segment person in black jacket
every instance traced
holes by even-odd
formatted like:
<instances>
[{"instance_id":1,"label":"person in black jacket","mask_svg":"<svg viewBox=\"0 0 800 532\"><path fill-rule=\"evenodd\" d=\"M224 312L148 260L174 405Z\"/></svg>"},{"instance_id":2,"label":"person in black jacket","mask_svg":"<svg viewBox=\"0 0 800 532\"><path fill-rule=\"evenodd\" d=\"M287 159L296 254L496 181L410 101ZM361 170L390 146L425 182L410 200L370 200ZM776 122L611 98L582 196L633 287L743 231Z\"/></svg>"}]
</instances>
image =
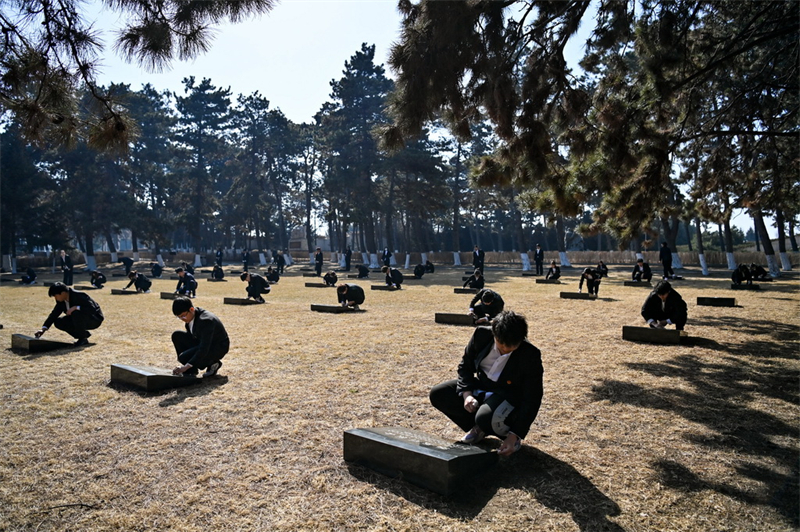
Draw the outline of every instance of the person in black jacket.
<instances>
[{"instance_id":1,"label":"person in black jacket","mask_svg":"<svg viewBox=\"0 0 800 532\"><path fill-rule=\"evenodd\" d=\"M462 287L465 288L468 286L472 289L483 289L485 284L485 280L481 272L481 270L476 268L471 276L467 278Z\"/></svg>"},{"instance_id":2,"label":"person in black jacket","mask_svg":"<svg viewBox=\"0 0 800 532\"><path fill-rule=\"evenodd\" d=\"M538 243L534 252L535 272L536 275L543 275L543 267L544 253L541 247Z\"/></svg>"},{"instance_id":3,"label":"person in black jacket","mask_svg":"<svg viewBox=\"0 0 800 532\"><path fill-rule=\"evenodd\" d=\"M161 278L161 276L163 272L163 268L160 264L156 262L157 263L151 263L151 274L153 278Z\"/></svg>"},{"instance_id":4,"label":"person in black jacket","mask_svg":"<svg viewBox=\"0 0 800 532\"><path fill-rule=\"evenodd\" d=\"M664 272L663 275L663 279L673 278L675 274L672 268L672 262L673 262L671 249L668 246L666 242L662 242L662 244L659 253L659 259L662 264Z\"/></svg>"},{"instance_id":5,"label":"person in black jacket","mask_svg":"<svg viewBox=\"0 0 800 532\"><path fill-rule=\"evenodd\" d=\"M435 272L435 268L434 264L429 261L431 260L427 260L425 264L425 272L428 273L433 273Z\"/></svg>"},{"instance_id":6,"label":"person in black jacket","mask_svg":"<svg viewBox=\"0 0 800 532\"><path fill-rule=\"evenodd\" d=\"M402 274L398 269L387 266L383 266L381 270L385 275L385 282L387 286L392 286L393 288L400 289L403 282L404 278Z\"/></svg>"},{"instance_id":7,"label":"person in black jacket","mask_svg":"<svg viewBox=\"0 0 800 532\"><path fill-rule=\"evenodd\" d=\"M218 264L215 264L213 268L212 267L211 278L213 279L220 280L224 279L225 275L223 268Z\"/></svg>"},{"instance_id":8,"label":"person in black jacket","mask_svg":"<svg viewBox=\"0 0 800 532\"><path fill-rule=\"evenodd\" d=\"M769 274L766 269L761 266L754 263L751 263L750 267L750 271L752 279L757 280L765 281L766 280L770 280Z\"/></svg>"},{"instance_id":9,"label":"person in black jacket","mask_svg":"<svg viewBox=\"0 0 800 532\"><path fill-rule=\"evenodd\" d=\"M240 277L241 281L249 283L246 289L248 295L248 299L251 298L255 299L258 303L266 303L262 295L270 293L271 289L268 281L263 277L255 273L243 272Z\"/></svg>"},{"instance_id":10,"label":"person in black jacket","mask_svg":"<svg viewBox=\"0 0 800 532\"><path fill-rule=\"evenodd\" d=\"M178 282L176 286L175 293L189 297L196 297L196 292L198 284L193 274L180 267L175 270L179 277Z\"/></svg>"},{"instance_id":11,"label":"person in black jacket","mask_svg":"<svg viewBox=\"0 0 800 532\"><path fill-rule=\"evenodd\" d=\"M506 310L497 316L490 327L482 326L477 327L465 350L457 371L458 379L444 382L433 387L429 393L431 404L466 432L461 442L472 445L479 442L487 435L494 435L504 440L497 451L501 455L509 455L520 449L522 440L526 437L539 411L543 395L543 369L540 351L527 340L528 327L524 316Z\"/></svg>"},{"instance_id":12,"label":"person in black jacket","mask_svg":"<svg viewBox=\"0 0 800 532\"><path fill-rule=\"evenodd\" d=\"M76 339L74 345L79 346L88 344L88 338L92 335L89 331L97 328L102 324L104 317L100 306L87 294L68 287L62 283L56 283L48 289L48 296L53 297L56 302L53 310L45 321L41 329L35 333L34 337L39 338L53 325ZM67 315L60 318L62 313Z\"/></svg>"},{"instance_id":13,"label":"person in black jacket","mask_svg":"<svg viewBox=\"0 0 800 532\"><path fill-rule=\"evenodd\" d=\"M345 252L345 271L350 271L351 269L352 250L351 250L350 246L348 246Z\"/></svg>"},{"instance_id":14,"label":"person in black jacket","mask_svg":"<svg viewBox=\"0 0 800 532\"><path fill-rule=\"evenodd\" d=\"M637 260L637 263L634 267L632 273L632 280L635 281L650 282L652 278L652 272L649 264L645 262L641 258Z\"/></svg>"},{"instance_id":15,"label":"person in black jacket","mask_svg":"<svg viewBox=\"0 0 800 532\"><path fill-rule=\"evenodd\" d=\"M248 249L244 249L241 256L241 259L243 267L243 271L247 273L249 265L250 257L250 253Z\"/></svg>"},{"instance_id":16,"label":"person in black jacket","mask_svg":"<svg viewBox=\"0 0 800 532\"><path fill-rule=\"evenodd\" d=\"M277 256L276 262L278 274L283 274L286 263L286 259L283 253L283 251L278 251Z\"/></svg>"},{"instance_id":17,"label":"person in black jacket","mask_svg":"<svg viewBox=\"0 0 800 532\"><path fill-rule=\"evenodd\" d=\"M659 281L644 303L641 310L641 314L645 321L653 328L664 328L668 325L674 324L677 330L683 330L686 324L688 317L687 305L678 292L674 290L668 281Z\"/></svg>"},{"instance_id":18,"label":"person in black jacket","mask_svg":"<svg viewBox=\"0 0 800 532\"><path fill-rule=\"evenodd\" d=\"M216 375L222 364L221 359L228 353L230 346L230 341L227 333L220 319L210 311L194 306L189 298L179 297L173 301L172 311L185 325L185 331L175 331L172 335L172 341L176 351L178 360L181 365L173 369L173 374L192 376L197 375L200 369L207 369L203 376L204 378Z\"/></svg>"},{"instance_id":19,"label":"person in black jacket","mask_svg":"<svg viewBox=\"0 0 800 532\"><path fill-rule=\"evenodd\" d=\"M362 288L356 284L342 283L337 288L337 297L340 304L344 307L351 307L356 310L359 310L359 305L364 303L365 298L365 294Z\"/></svg>"},{"instance_id":20,"label":"person in black jacket","mask_svg":"<svg viewBox=\"0 0 800 532\"><path fill-rule=\"evenodd\" d=\"M317 247L314 257L315 267L316 276L320 277L324 261L324 257L320 247Z\"/></svg>"},{"instance_id":21,"label":"person in black jacket","mask_svg":"<svg viewBox=\"0 0 800 532\"><path fill-rule=\"evenodd\" d=\"M215 261L217 266L222 267L223 263L224 254L222 249L221 247L216 251L215 256Z\"/></svg>"},{"instance_id":22,"label":"person in black jacket","mask_svg":"<svg viewBox=\"0 0 800 532\"><path fill-rule=\"evenodd\" d=\"M608 268L601 259L597 265L595 269L596 272L600 274L601 277L608 277L608 272L609 272Z\"/></svg>"},{"instance_id":23,"label":"person in black jacket","mask_svg":"<svg viewBox=\"0 0 800 532\"><path fill-rule=\"evenodd\" d=\"M553 259L549 269L545 277L546 280L550 279L555 280L559 279L561 274L560 268Z\"/></svg>"},{"instance_id":24,"label":"person in black jacket","mask_svg":"<svg viewBox=\"0 0 800 532\"><path fill-rule=\"evenodd\" d=\"M326 286L336 286L337 281L338 283L338 278L337 274L333 271L329 271L323 276L323 280Z\"/></svg>"},{"instance_id":25,"label":"person in black jacket","mask_svg":"<svg viewBox=\"0 0 800 532\"><path fill-rule=\"evenodd\" d=\"M500 294L490 289L484 288L475 295L470 304L469 313L474 319L476 324L487 324L501 312L504 310L504 301Z\"/></svg>"},{"instance_id":26,"label":"person in black jacket","mask_svg":"<svg viewBox=\"0 0 800 532\"><path fill-rule=\"evenodd\" d=\"M186 262L182 262L182 263L181 267L184 268L182 269L193 276L195 272L194 267L190 264Z\"/></svg>"},{"instance_id":27,"label":"person in black jacket","mask_svg":"<svg viewBox=\"0 0 800 532\"><path fill-rule=\"evenodd\" d=\"M37 275L34 269L29 266L26 271L26 275L22 276L19 282L24 285L31 285L36 283Z\"/></svg>"},{"instance_id":28,"label":"person in black jacket","mask_svg":"<svg viewBox=\"0 0 800 532\"><path fill-rule=\"evenodd\" d=\"M90 284L98 288L103 288L103 286L107 281L106 276L101 272L97 270L92 270L91 275Z\"/></svg>"},{"instance_id":29,"label":"person in black jacket","mask_svg":"<svg viewBox=\"0 0 800 532\"><path fill-rule=\"evenodd\" d=\"M581 276L579 286L579 292L582 292L584 281L586 281L588 294L597 296L602 276L599 272L591 268L585 268Z\"/></svg>"},{"instance_id":30,"label":"person in black jacket","mask_svg":"<svg viewBox=\"0 0 800 532\"><path fill-rule=\"evenodd\" d=\"M485 256L485 252L476 245L475 244L473 254L473 267L480 270L483 274L484 268Z\"/></svg>"},{"instance_id":31,"label":"person in black jacket","mask_svg":"<svg viewBox=\"0 0 800 532\"><path fill-rule=\"evenodd\" d=\"M134 261L132 258L128 257L123 257L118 260L124 265L125 269L126 276L129 275L132 270L133 264L134 266Z\"/></svg>"},{"instance_id":32,"label":"person in black jacket","mask_svg":"<svg viewBox=\"0 0 800 532\"><path fill-rule=\"evenodd\" d=\"M368 278L370 272L368 268L362 264L357 264L356 268L358 272L358 277L359 279L364 278Z\"/></svg>"},{"instance_id":33,"label":"person in black jacket","mask_svg":"<svg viewBox=\"0 0 800 532\"><path fill-rule=\"evenodd\" d=\"M63 273L63 284L69 286L73 284L73 263L71 257L67 254L65 250L60 250L60 266Z\"/></svg>"},{"instance_id":34,"label":"person in black jacket","mask_svg":"<svg viewBox=\"0 0 800 532\"><path fill-rule=\"evenodd\" d=\"M425 267L421 264L417 264L414 269L413 273L415 278L418 279L422 279L422 278L425 273Z\"/></svg>"},{"instance_id":35,"label":"person in black jacket","mask_svg":"<svg viewBox=\"0 0 800 532\"><path fill-rule=\"evenodd\" d=\"M749 267L744 264L740 264L733 272L731 276L732 281L734 285L740 286L743 282L748 285L752 285L753 280L751 271Z\"/></svg>"},{"instance_id":36,"label":"person in black jacket","mask_svg":"<svg viewBox=\"0 0 800 532\"><path fill-rule=\"evenodd\" d=\"M132 285L134 285L137 291L138 292L149 293L152 282L143 274L138 273L135 269L128 274L129 282L123 289L124 291Z\"/></svg>"},{"instance_id":37,"label":"person in black jacket","mask_svg":"<svg viewBox=\"0 0 800 532\"><path fill-rule=\"evenodd\" d=\"M390 265L392 254L390 250L389 250L387 246L383 251L382 254L382 261L385 267L390 267Z\"/></svg>"},{"instance_id":38,"label":"person in black jacket","mask_svg":"<svg viewBox=\"0 0 800 532\"><path fill-rule=\"evenodd\" d=\"M265 277L270 284L274 284L279 282L280 278L280 275L275 268L274 270L270 265L267 270Z\"/></svg>"}]
</instances>

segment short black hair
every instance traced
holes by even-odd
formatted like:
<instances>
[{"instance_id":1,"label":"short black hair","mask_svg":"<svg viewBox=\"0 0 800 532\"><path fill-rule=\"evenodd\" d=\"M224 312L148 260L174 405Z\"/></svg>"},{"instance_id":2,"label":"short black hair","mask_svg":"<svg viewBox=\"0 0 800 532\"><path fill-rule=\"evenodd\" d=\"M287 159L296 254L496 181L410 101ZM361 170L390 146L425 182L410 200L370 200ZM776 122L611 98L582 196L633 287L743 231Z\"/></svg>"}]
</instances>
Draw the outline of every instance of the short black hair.
<instances>
[{"instance_id":1,"label":"short black hair","mask_svg":"<svg viewBox=\"0 0 800 532\"><path fill-rule=\"evenodd\" d=\"M512 311L502 311L492 321L492 333L497 341L507 346L515 346L520 344L527 338L528 332L528 325L525 317Z\"/></svg>"},{"instance_id":2,"label":"short black hair","mask_svg":"<svg viewBox=\"0 0 800 532\"><path fill-rule=\"evenodd\" d=\"M387 266L383 266L381 269L382 272L384 273L388 271L389 269L389 267Z\"/></svg>"},{"instance_id":3,"label":"short black hair","mask_svg":"<svg viewBox=\"0 0 800 532\"><path fill-rule=\"evenodd\" d=\"M175 269L175 272L178 273L182 272L185 270L181 267L179 267Z\"/></svg>"},{"instance_id":4,"label":"short black hair","mask_svg":"<svg viewBox=\"0 0 800 532\"><path fill-rule=\"evenodd\" d=\"M663 295L669 293L672 289L671 285L667 280L663 280L658 282L654 289L655 293L659 295Z\"/></svg>"},{"instance_id":5,"label":"short black hair","mask_svg":"<svg viewBox=\"0 0 800 532\"><path fill-rule=\"evenodd\" d=\"M240 278L242 281L246 281L247 280L248 272L244 271L240 276Z\"/></svg>"},{"instance_id":6,"label":"short black hair","mask_svg":"<svg viewBox=\"0 0 800 532\"><path fill-rule=\"evenodd\" d=\"M61 282L57 282L48 288L48 297L53 297L54 295L69 291L67 286Z\"/></svg>"},{"instance_id":7,"label":"short black hair","mask_svg":"<svg viewBox=\"0 0 800 532\"><path fill-rule=\"evenodd\" d=\"M481 275L481 270L478 268L476 268L473 273L473 275L477 275L477 276Z\"/></svg>"},{"instance_id":8,"label":"short black hair","mask_svg":"<svg viewBox=\"0 0 800 532\"><path fill-rule=\"evenodd\" d=\"M193 307L193 303L189 298L181 296L182 297L176 297L173 302L172 309L174 315L178 316L188 311Z\"/></svg>"},{"instance_id":9,"label":"short black hair","mask_svg":"<svg viewBox=\"0 0 800 532\"><path fill-rule=\"evenodd\" d=\"M341 283L337 288L337 293L340 294L346 294L348 291L348 287L346 283Z\"/></svg>"},{"instance_id":10,"label":"short black hair","mask_svg":"<svg viewBox=\"0 0 800 532\"><path fill-rule=\"evenodd\" d=\"M131 279L135 278L137 274L137 271L135 270L133 270L128 274L128 278Z\"/></svg>"},{"instance_id":11,"label":"short black hair","mask_svg":"<svg viewBox=\"0 0 800 532\"><path fill-rule=\"evenodd\" d=\"M481 296L481 302L488 304L491 304L495 299L495 292L494 292L490 290L485 290Z\"/></svg>"}]
</instances>

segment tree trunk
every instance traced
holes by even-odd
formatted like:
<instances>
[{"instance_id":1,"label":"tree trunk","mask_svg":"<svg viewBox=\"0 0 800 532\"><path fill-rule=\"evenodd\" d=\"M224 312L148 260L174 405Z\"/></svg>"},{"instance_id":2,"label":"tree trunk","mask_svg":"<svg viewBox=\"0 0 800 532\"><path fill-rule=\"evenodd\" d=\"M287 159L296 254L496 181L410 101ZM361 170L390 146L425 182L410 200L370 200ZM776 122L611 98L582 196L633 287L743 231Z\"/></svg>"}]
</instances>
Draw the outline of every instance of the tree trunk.
<instances>
[{"instance_id":1,"label":"tree trunk","mask_svg":"<svg viewBox=\"0 0 800 532\"><path fill-rule=\"evenodd\" d=\"M452 250L457 253L460 248L460 228L461 224L460 213L460 183L461 161L462 147L460 142L457 143L455 172L452 190L453 195L452 218Z\"/></svg>"},{"instance_id":2,"label":"tree trunk","mask_svg":"<svg viewBox=\"0 0 800 532\"><path fill-rule=\"evenodd\" d=\"M668 246L670 248L673 262L674 268L679 269L683 267L679 256L677 252L677 246L676 242L680 224L678 219L675 215L671 219L661 216L661 222L664 232L664 236Z\"/></svg>"},{"instance_id":3,"label":"tree trunk","mask_svg":"<svg viewBox=\"0 0 800 532\"><path fill-rule=\"evenodd\" d=\"M766 260L769 272L772 277L780 277L780 271L775 256L775 252L768 234L766 226L763 219L763 215L760 210L754 210L752 214L756 231L759 235L762 241Z\"/></svg>"},{"instance_id":4,"label":"tree trunk","mask_svg":"<svg viewBox=\"0 0 800 532\"><path fill-rule=\"evenodd\" d=\"M113 237L110 230L107 230L105 233L106 240L108 245L111 256L111 262L114 263L118 262L117 249L113 240ZM87 244L87 250L88 248L88 242Z\"/></svg>"},{"instance_id":5,"label":"tree trunk","mask_svg":"<svg viewBox=\"0 0 800 532\"><path fill-rule=\"evenodd\" d=\"M85 235L86 245L86 251L85 249L86 257L86 266L89 271L96 270L97 266L96 261L94 256L93 241L93 234L91 231L87 231ZM110 233L106 235L110 237Z\"/></svg>"},{"instance_id":6,"label":"tree trunk","mask_svg":"<svg viewBox=\"0 0 800 532\"><path fill-rule=\"evenodd\" d=\"M385 209L385 229L386 245L392 252L396 251L396 242L394 237L393 224L393 217L394 187L396 179L396 171L391 171L389 177L389 187Z\"/></svg>"},{"instance_id":7,"label":"tree trunk","mask_svg":"<svg viewBox=\"0 0 800 532\"><path fill-rule=\"evenodd\" d=\"M791 264L786 251L786 239L784 217L783 212L777 208L775 217L778 234L778 245L780 258L783 271L791 271Z\"/></svg>"},{"instance_id":8,"label":"tree trunk","mask_svg":"<svg viewBox=\"0 0 800 532\"><path fill-rule=\"evenodd\" d=\"M709 273L704 253L704 247L702 237L702 227L700 219L696 217L695 222L696 230L696 234L698 242L697 246L698 248L698 256L701 267L702 273L704 275L708 275Z\"/></svg>"},{"instance_id":9,"label":"tree trunk","mask_svg":"<svg viewBox=\"0 0 800 532\"><path fill-rule=\"evenodd\" d=\"M691 241L691 233L690 228L691 222L692 221L688 220L683 223L683 227L685 228L686 238L687 238L688 250L689 252L693 251L693 249Z\"/></svg>"},{"instance_id":10,"label":"tree trunk","mask_svg":"<svg viewBox=\"0 0 800 532\"><path fill-rule=\"evenodd\" d=\"M557 248L558 247L560 262L562 267L572 267L566 252L566 237L564 219L562 214L558 214L556 218Z\"/></svg>"},{"instance_id":11,"label":"tree trunk","mask_svg":"<svg viewBox=\"0 0 800 532\"><path fill-rule=\"evenodd\" d=\"M793 252L797 252L800 251L795 235L795 224L794 217L792 216L788 218L789 238L791 246Z\"/></svg>"}]
</instances>

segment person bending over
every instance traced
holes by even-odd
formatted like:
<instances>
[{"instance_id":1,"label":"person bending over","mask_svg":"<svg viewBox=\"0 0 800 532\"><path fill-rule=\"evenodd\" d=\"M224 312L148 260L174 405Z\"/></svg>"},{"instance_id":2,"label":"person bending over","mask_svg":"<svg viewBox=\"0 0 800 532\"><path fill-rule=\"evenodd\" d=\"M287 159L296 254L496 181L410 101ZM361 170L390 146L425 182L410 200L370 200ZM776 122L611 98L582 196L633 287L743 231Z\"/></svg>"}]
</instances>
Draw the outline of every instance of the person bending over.
<instances>
[{"instance_id":1,"label":"person bending over","mask_svg":"<svg viewBox=\"0 0 800 532\"><path fill-rule=\"evenodd\" d=\"M53 309L40 330L35 333L34 337L39 338L53 325L76 339L74 346L80 346L88 344L88 338L92 335L89 331L98 328L103 322L104 316L100 307L88 294L73 289L62 283L54 283L48 290L48 296L53 297L56 302ZM61 317L61 313L66 315Z\"/></svg>"},{"instance_id":2,"label":"person bending over","mask_svg":"<svg viewBox=\"0 0 800 532\"><path fill-rule=\"evenodd\" d=\"M504 440L498 449L500 455L507 456L520 449L521 445L538 413L543 395L543 369L540 351L527 340L528 326L525 317L510 311L504 311L497 316L490 327L481 325L475 329L457 369L458 379L446 381L433 387L429 395L431 404L466 432L460 442L471 445L478 443L487 435L494 435Z\"/></svg>"},{"instance_id":3,"label":"person bending over","mask_svg":"<svg viewBox=\"0 0 800 532\"><path fill-rule=\"evenodd\" d=\"M684 330L688 317L687 305L678 292L674 290L668 281L663 280L658 282L653 290L647 298L644 303L641 310L641 314L645 321L653 328L664 328L668 325L675 325L676 330Z\"/></svg>"},{"instance_id":4,"label":"person bending over","mask_svg":"<svg viewBox=\"0 0 800 532\"><path fill-rule=\"evenodd\" d=\"M487 324L501 312L504 308L504 302L500 294L490 289L482 289L475 295L470 304L469 315L472 316L476 324Z\"/></svg>"},{"instance_id":5,"label":"person bending over","mask_svg":"<svg viewBox=\"0 0 800 532\"><path fill-rule=\"evenodd\" d=\"M228 335L222 323L218 317L209 311L198 307L194 307L190 299L181 296L174 299L172 308L173 314L185 324L185 331L175 331L172 335L172 342L175 348L178 360L181 365L173 369L173 375L196 376L202 368L206 370L202 377L210 377L216 375L222 364L221 360L229 350L230 344Z\"/></svg>"},{"instance_id":6,"label":"person bending over","mask_svg":"<svg viewBox=\"0 0 800 532\"><path fill-rule=\"evenodd\" d=\"M135 269L128 274L129 282L123 289L124 291L132 285L136 288L137 292L149 293L152 282L144 274L138 273Z\"/></svg>"},{"instance_id":7,"label":"person bending over","mask_svg":"<svg viewBox=\"0 0 800 532\"><path fill-rule=\"evenodd\" d=\"M176 274L180 277L176 286L175 293L189 297L196 297L196 291L198 284L193 274L181 267L175 269Z\"/></svg>"},{"instance_id":8,"label":"person bending over","mask_svg":"<svg viewBox=\"0 0 800 532\"><path fill-rule=\"evenodd\" d=\"M223 268L218 264L215 264L212 270L211 277L211 278L216 280L220 280L224 279L225 275Z\"/></svg>"},{"instance_id":9,"label":"person bending over","mask_svg":"<svg viewBox=\"0 0 800 532\"><path fill-rule=\"evenodd\" d=\"M269 283L265 278L255 273L243 272L240 277L241 281L249 283L246 289L248 295L248 299L252 298L261 303L265 303L265 301L261 294L268 294L271 290Z\"/></svg>"},{"instance_id":10,"label":"person bending over","mask_svg":"<svg viewBox=\"0 0 800 532\"><path fill-rule=\"evenodd\" d=\"M24 285L31 285L36 283L37 275L34 269L29 266L26 270L26 274L22 276L19 282Z\"/></svg>"},{"instance_id":11,"label":"person bending over","mask_svg":"<svg viewBox=\"0 0 800 532\"><path fill-rule=\"evenodd\" d=\"M358 278L360 279L364 278L368 278L370 273L368 267L362 264L358 264L357 266L356 264L356 269L358 272Z\"/></svg>"},{"instance_id":12,"label":"person bending over","mask_svg":"<svg viewBox=\"0 0 800 532\"><path fill-rule=\"evenodd\" d=\"M560 278L561 274L560 266L557 265L555 261L552 261L549 269L545 277L546 280L556 280Z\"/></svg>"},{"instance_id":13,"label":"person bending over","mask_svg":"<svg viewBox=\"0 0 800 532\"><path fill-rule=\"evenodd\" d=\"M332 271L329 271L323 276L323 280L326 286L335 286L338 281L338 277L336 273Z\"/></svg>"},{"instance_id":14,"label":"person bending over","mask_svg":"<svg viewBox=\"0 0 800 532\"><path fill-rule=\"evenodd\" d=\"M608 268L601 259L595 269L595 271L599 273L602 277L608 277L608 272L609 272Z\"/></svg>"},{"instance_id":15,"label":"person bending over","mask_svg":"<svg viewBox=\"0 0 800 532\"><path fill-rule=\"evenodd\" d=\"M643 259L638 259L636 264L633 269L632 274L632 281L650 282L652 278L652 272L650 267L648 263L644 262Z\"/></svg>"},{"instance_id":16,"label":"person bending over","mask_svg":"<svg viewBox=\"0 0 800 532\"><path fill-rule=\"evenodd\" d=\"M750 269L751 275L754 280L759 280L761 281L770 280L769 274L766 269L761 266L751 262Z\"/></svg>"},{"instance_id":17,"label":"person bending over","mask_svg":"<svg viewBox=\"0 0 800 532\"><path fill-rule=\"evenodd\" d=\"M163 272L163 267L158 263L151 263L151 274L153 278L161 278L161 276Z\"/></svg>"},{"instance_id":18,"label":"person bending over","mask_svg":"<svg viewBox=\"0 0 800 532\"><path fill-rule=\"evenodd\" d=\"M427 260L425 264L425 272L428 273L433 273L435 272L435 268L434 264L429 261L431 260Z\"/></svg>"},{"instance_id":19,"label":"person bending over","mask_svg":"<svg viewBox=\"0 0 800 532\"><path fill-rule=\"evenodd\" d=\"M103 285L107 282L107 278L103 273L97 270L93 270L91 273L91 278L90 283L97 288L103 288Z\"/></svg>"},{"instance_id":20,"label":"person bending over","mask_svg":"<svg viewBox=\"0 0 800 532\"><path fill-rule=\"evenodd\" d=\"M272 284L278 283L280 279L280 275L276 269L274 269L270 266L267 270L266 274L266 278L269 283Z\"/></svg>"},{"instance_id":21,"label":"person bending over","mask_svg":"<svg viewBox=\"0 0 800 532\"><path fill-rule=\"evenodd\" d=\"M359 310L359 305L364 303L365 298L365 294L362 288L356 284L342 283L337 288L337 295L339 303L344 307L350 307L356 310Z\"/></svg>"},{"instance_id":22,"label":"person bending over","mask_svg":"<svg viewBox=\"0 0 800 532\"><path fill-rule=\"evenodd\" d=\"M463 285L463 288L479 289L483 289L485 284L485 280L482 274L481 270L476 268L471 276L467 278Z\"/></svg>"},{"instance_id":23,"label":"person bending over","mask_svg":"<svg viewBox=\"0 0 800 532\"><path fill-rule=\"evenodd\" d=\"M426 271L425 266L421 264L417 264L415 267L413 272L416 279L422 279L422 278Z\"/></svg>"},{"instance_id":24,"label":"person bending over","mask_svg":"<svg viewBox=\"0 0 800 532\"><path fill-rule=\"evenodd\" d=\"M591 268L585 268L581 276L579 286L579 293L582 292L584 281L586 281L588 294L591 295L597 296L602 276L599 272Z\"/></svg>"},{"instance_id":25,"label":"person bending over","mask_svg":"<svg viewBox=\"0 0 800 532\"><path fill-rule=\"evenodd\" d=\"M383 266L381 270L385 275L385 282L387 286L392 286L393 288L400 289L404 279L402 273L398 269L387 266Z\"/></svg>"},{"instance_id":26,"label":"person bending over","mask_svg":"<svg viewBox=\"0 0 800 532\"><path fill-rule=\"evenodd\" d=\"M749 267L741 263L733 272L731 276L732 281L735 285L739 286L745 283L748 285L752 285L753 280L751 271Z\"/></svg>"}]
</instances>

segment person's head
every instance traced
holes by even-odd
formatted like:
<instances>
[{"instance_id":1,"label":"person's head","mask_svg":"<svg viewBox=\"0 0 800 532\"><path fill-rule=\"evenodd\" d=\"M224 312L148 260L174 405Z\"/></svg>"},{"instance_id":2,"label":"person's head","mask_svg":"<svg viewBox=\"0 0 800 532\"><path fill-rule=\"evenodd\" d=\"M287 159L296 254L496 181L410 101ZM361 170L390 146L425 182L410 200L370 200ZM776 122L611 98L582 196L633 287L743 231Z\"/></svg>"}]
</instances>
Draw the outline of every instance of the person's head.
<instances>
[{"instance_id":1,"label":"person's head","mask_svg":"<svg viewBox=\"0 0 800 532\"><path fill-rule=\"evenodd\" d=\"M537 243L536 246L537 250L538 249L541 247L540 244Z\"/></svg>"},{"instance_id":2,"label":"person's head","mask_svg":"<svg viewBox=\"0 0 800 532\"><path fill-rule=\"evenodd\" d=\"M481 302L488 305L493 303L495 299L495 293L489 290L486 290L481 296Z\"/></svg>"},{"instance_id":3,"label":"person's head","mask_svg":"<svg viewBox=\"0 0 800 532\"><path fill-rule=\"evenodd\" d=\"M240 276L241 281L249 282L250 280L250 273L248 272L243 272Z\"/></svg>"},{"instance_id":4,"label":"person's head","mask_svg":"<svg viewBox=\"0 0 800 532\"><path fill-rule=\"evenodd\" d=\"M494 318L491 326L495 341L501 354L505 354L516 349L526 339L528 332L528 327L527 322L524 316L513 311L503 311Z\"/></svg>"},{"instance_id":5,"label":"person's head","mask_svg":"<svg viewBox=\"0 0 800 532\"><path fill-rule=\"evenodd\" d=\"M604 263L601 259L598 264L598 265L603 266L604 266Z\"/></svg>"},{"instance_id":6,"label":"person's head","mask_svg":"<svg viewBox=\"0 0 800 532\"><path fill-rule=\"evenodd\" d=\"M478 270L477 267L474 271L474 275L475 277L479 277L481 276L481 272L479 268Z\"/></svg>"},{"instance_id":7,"label":"person's head","mask_svg":"<svg viewBox=\"0 0 800 532\"><path fill-rule=\"evenodd\" d=\"M317 252L321 251L321 249L322 248L318 247L316 249Z\"/></svg>"},{"instance_id":8,"label":"person's head","mask_svg":"<svg viewBox=\"0 0 800 532\"><path fill-rule=\"evenodd\" d=\"M137 275L137 271L136 270L132 270L128 275L128 278L131 279L135 279Z\"/></svg>"},{"instance_id":9,"label":"person's head","mask_svg":"<svg viewBox=\"0 0 800 532\"><path fill-rule=\"evenodd\" d=\"M348 285L345 283L341 283L337 288L337 293L340 295L345 295L348 291Z\"/></svg>"},{"instance_id":10,"label":"person's head","mask_svg":"<svg viewBox=\"0 0 800 532\"><path fill-rule=\"evenodd\" d=\"M666 242L662 242L661 247L666 247L667 245L667 243Z\"/></svg>"},{"instance_id":11,"label":"person's head","mask_svg":"<svg viewBox=\"0 0 800 532\"><path fill-rule=\"evenodd\" d=\"M69 294L69 290L67 286L61 282L57 282L48 288L48 296L54 298L58 302L62 302L67 300Z\"/></svg>"},{"instance_id":12,"label":"person's head","mask_svg":"<svg viewBox=\"0 0 800 532\"><path fill-rule=\"evenodd\" d=\"M269 266L267 270L268 273L272 273L273 270L271 266Z\"/></svg>"},{"instance_id":13,"label":"person's head","mask_svg":"<svg viewBox=\"0 0 800 532\"><path fill-rule=\"evenodd\" d=\"M66 255L65 249L64 251L63 248L60 252L60 256L63 257Z\"/></svg>"},{"instance_id":14,"label":"person's head","mask_svg":"<svg viewBox=\"0 0 800 532\"><path fill-rule=\"evenodd\" d=\"M180 267L179 267L175 269L175 271L179 276L183 277L183 275L185 272L184 268Z\"/></svg>"},{"instance_id":15,"label":"person's head","mask_svg":"<svg viewBox=\"0 0 800 532\"><path fill-rule=\"evenodd\" d=\"M669 294L672 290L671 284L667 280L663 280L658 282L654 289L655 293L664 301L666 300Z\"/></svg>"},{"instance_id":16,"label":"person's head","mask_svg":"<svg viewBox=\"0 0 800 532\"><path fill-rule=\"evenodd\" d=\"M382 272L385 273L389 271L389 267L387 266L383 266L381 269Z\"/></svg>"},{"instance_id":17,"label":"person's head","mask_svg":"<svg viewBox=\"0 0 800 532\"><path fill-rule=\"evenodd\" d=\"M183 322L187 323L193 320L195 315L195 309L193 306L192 302L189 298L181 296L174 299L172 307L173 314Z\"/></svg>"},{"instance_id":18,"label":"person's head","mask_svg":"<svg viewBox=\"0 0 800 532\"><path fill-rule=\"evenodd\" d=\"M91 276L93 277L97 277L99 274L100 273L96 270L92 270L91 272Z\"/></svg>"},{"instance_id":19,"label":"person's head","mask_svg":"<svg viewBox=\"0 0 800 532\"><path fill-rule=\"evenodd\" d=\"M585 276L593 274L591 268L585 268L583 271L582 275Z\"/></svg>"},{"instance_id":20,"label":"person's head","mask_svg":"<svg viewBox=\"0 0 800 532\"><path fill-rule=\"evenodd\" d=\"M644 262L642 258L640 258L637 260L637 264L641 266Z\"/></svg>"},{"instance_id":21,"label":"person's head","mask_svg":"<svg viewBox=\"0 0 800 532\"><path fill-rule=\"evenodd\" d=\"M554 267L556 266L556 261L554 260L551 261L551 266Z\"/></svg>"},{"instance_id":22,"label":"person's head","mask_svg":"<svg viewBox=\"0 0 800 532\"><path fill-rule=\"evenodd\" d=\"M478 246L476 244L474 247L474 250L478 250Z\"/></svg>"}]
</instances>

